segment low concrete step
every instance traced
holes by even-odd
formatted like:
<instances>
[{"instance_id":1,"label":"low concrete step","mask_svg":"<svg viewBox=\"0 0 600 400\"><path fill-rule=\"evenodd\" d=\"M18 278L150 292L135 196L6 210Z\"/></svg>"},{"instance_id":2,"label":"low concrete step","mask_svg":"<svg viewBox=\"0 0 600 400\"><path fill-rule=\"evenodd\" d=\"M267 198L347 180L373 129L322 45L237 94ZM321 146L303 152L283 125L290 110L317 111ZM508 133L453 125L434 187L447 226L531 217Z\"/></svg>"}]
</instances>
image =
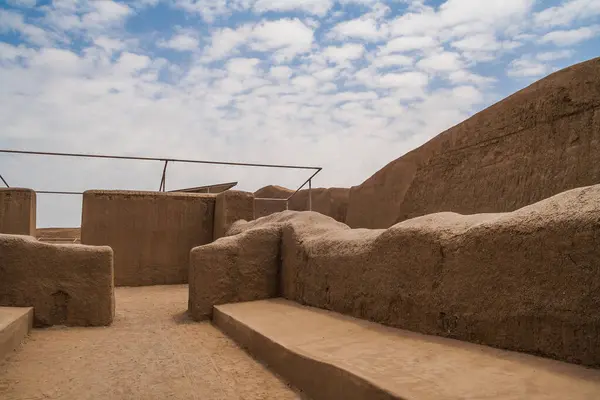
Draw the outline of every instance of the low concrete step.
<instances>
[{"instance_id":1,"label":"low concrete step","mask_svg":"<svg viewBox=\"0 0 600 400\"><path fill-rule=\"evenodd\" d=\"M31 329L33 320L33 307L0 307L0 360L16 349L20 345Z\"/></svg>"},{"instance_id":2,"label":"low concrete step","mask_svg":"<svg viewBox=\"0 0 600 400\"><path fill-rule=\"evenodd\" d=\"M459 341L400 330L279 299L215 306L213 323L274 371L313 399L407 399L411 400L480 399L600 399L600 371L519 353L506 351Z\"/></svg>"}]
</instances>

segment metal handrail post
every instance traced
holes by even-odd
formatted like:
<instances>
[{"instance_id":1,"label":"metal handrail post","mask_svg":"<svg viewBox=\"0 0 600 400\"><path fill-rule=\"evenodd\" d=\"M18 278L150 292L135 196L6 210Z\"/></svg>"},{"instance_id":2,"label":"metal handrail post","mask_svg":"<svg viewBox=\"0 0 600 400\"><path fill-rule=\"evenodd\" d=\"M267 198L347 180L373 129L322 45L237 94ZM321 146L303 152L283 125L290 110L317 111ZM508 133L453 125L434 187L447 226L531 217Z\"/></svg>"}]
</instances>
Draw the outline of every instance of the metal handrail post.
<instances>
[{"instance_id":1,"label":"metal handrail post","mask_svg":"<svg viewBox=\"0 0 600 400\"><path fill-rule=\"evenodd\" d=\"M309 203L309 211L312 211L312 179L309 179L308 185L309 187L308 191L309 199L308 197Z\"/></svg>"},{"instance_id":2,"label":"metal handrail post","mask_svg":"<svg viewBox=\"0 0 600 400\"><path fill-rule=\"evenodd\" d=\"M165 192L166 190L166 171L169 160L165 160L165 162L162 174L161 182L159 188L159 193L160 191Z\"/></svg>"}]
</instances>

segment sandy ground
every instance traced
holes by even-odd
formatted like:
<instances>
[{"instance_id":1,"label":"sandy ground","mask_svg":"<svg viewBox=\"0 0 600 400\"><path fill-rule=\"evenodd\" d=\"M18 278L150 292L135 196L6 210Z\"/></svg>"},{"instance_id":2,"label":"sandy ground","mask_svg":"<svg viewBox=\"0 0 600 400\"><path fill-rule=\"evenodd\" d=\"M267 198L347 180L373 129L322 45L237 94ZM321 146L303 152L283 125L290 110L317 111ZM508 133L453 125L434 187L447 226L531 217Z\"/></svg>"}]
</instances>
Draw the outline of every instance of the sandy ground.
<instances>
[{"instance_id":1,"label":"sandy ground","mask_svg":"<svg viewBox=\"0 0 600 400\"><path fill-rule=\"evenodd\" d=\"M0 400L68 399L73 400L96 399L108 400L117 399L196 399L201 400L224 399L297 399L301 397L262 365L249 356L232 341L209 323L199 323L189 320L185 313L187 306L187 286L157 286L137 288L117 288L116 293L117 307L115 323L109 328L71 328L57 327L33 331L24 345L0 363Z\"/></svg>"}]
</instances>

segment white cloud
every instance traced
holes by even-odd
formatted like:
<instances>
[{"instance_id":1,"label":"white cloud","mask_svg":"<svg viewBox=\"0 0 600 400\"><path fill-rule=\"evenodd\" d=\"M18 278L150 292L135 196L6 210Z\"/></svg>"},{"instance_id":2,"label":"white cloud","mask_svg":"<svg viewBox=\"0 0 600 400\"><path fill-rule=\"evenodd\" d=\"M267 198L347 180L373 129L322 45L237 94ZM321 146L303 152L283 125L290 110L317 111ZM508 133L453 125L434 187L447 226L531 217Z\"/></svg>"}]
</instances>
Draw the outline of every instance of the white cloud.
<instances>
[{"instance_id":1,"label":"white cloud","mask_svg":"<svg viewBox=\"0 0 600 400\"><path fill-rule=\"evenodd\" d=\"M193 34L187 33L181 33L174 36L168 40L159 42L159 46L175 50L182 51L193 51L199 48L199 41Z\"/></svg>"},{"instance_id":2,"label":"white cloud","mask_svg":"<svg viewBox=\"0 0 600 400\"><path fill-rule=\"evenodd\" d=\"M340 72L339 70L339 66L337 66L333 68L324 68L315 72L312 73L312 76L319 80L328 82L331 81L335 80L338 76Z\"/></svg>"},{"instance_id":3,"label":"white cloud","mask_svg":"<svg viewBox=\"0 0 600 400\"><path fill-rule=\"evenodd\" d=\"M228 16L235 12L251 10L257 14L261 14L269 12L295 12L306 13L321 17L325 16L334 4L334 0L175 0L174 6L182 9L188 12L199 14L206 22L213 23L217 18Z\"/></svg>"},{"instance_id":4,"label":"white cloud","mask_svg":"<svg viewBox=\"0 0 600 400\"><path fill-rule=\"evenodd\" d=\"M271 67L270 72L269 72L271 76L277 80L284 81L288 80L293 74L294 71L289 67L285 66L273 66L275 67Z\"/></svg>"},{"instance_id":5,"label":"white cloud","mask_svg":"<svg viewBox=\"0 0 600 400\"><path fill-rule=\"evenodd\" d=\"M300 53L309 51L312 45L314 37L313 30L298 19L281 19L274 21L265 21L255 26L252 32L251 37L250 47L255 50L262 51L277 51L275 57L280 60L285 60L290 59Z\"/></svg>"},{"instance_id":6,"label":"white cloud","mask_svg":"<svg viewBox=\"0 0 600 400\"><path fill-rule=\"evenodd\" d=\"M319 83L314 77L310 76L298 76L300 77L296 77L291 80L292 85L296 86L302 89L303 90L316 88Z\"/></svg>"},{"instance_id":7,"label":"white cloud","mask_svg":"<svg viewBox=\"0 0 600 400\"><path fill-rule=\"evenodd\" d=\"M395 67L402 66L411 66L414 62L414 58L404 55L395 54L391 55L386 55L378 57L373 60L372 65L378 68L385 68L395 66Z\"/></svg>"},{"instance_id":8,"label":"white cloud","mask_svg":"<svg viewBox=\"0 0 600 400\"><path fill-rule=\"evenodd\" d=\"M396 53L426 49L434 47L438 45L438 43L434 38L427 36L403 36L391 40L382 47L381 48L381 53L384 54Z\"/></svg>"},{"instance_id":9,"label":"white cloud","mask_svg":"<svg viewBox=\"0 0 600 400\"><path fill-rule=\"evenodd\" d=\"M536 25L544 27L551 27L568 25L575 21L595 18L600 15L600 1L596 0L566 0L562 4L542 10L534 15L534 20Z\"/></svg>"},{"instance_id":10,"label":"white cloud","mask_svg":"<svg viewBox=\"0 0 600 400\"><path fill-rule=\"evenodd\" d=\"M333 27L330 32L330 37L339 39L350 38L360 39L370 41L376 41L385 37L387 32L386 26L380 26L375 18L371 17L361 18L342 22Z\"/></svg>"},{"instance_id":11,"label":"white cloud","mask_svg":"<svg viewBox=\"0 0 600 400\"><path fill-rule=\"evenodd\" d=\"M461 0L448 0L440 6L440 17L446 24L451 25L469 21L475 21L494 24L509 21L514 18L518 18L528 14L534 4L534 0L493 0L483 1Z\"/></svg>"},{"instance_id":12,"label":"white cloud","mask_svg":"<svg viewBox=\"0 0 600 400\"><path fill-rule=\"evenodd\" d=\"M594 25L576 29L568 30L559 30L547 33L540 40L541 43L551 43L560 46L566 46L573 45L586 40L590 39L599 34L600 30L600 25Z\"/></svg>"},{"instance_id":13,"label":"white cloud","mask_svg":"<svg viewBox=\"0 0 600 400\"><path fill-rule=\"evenodd\" d=\"M126 20L134 14L134 10L123 3L110 0L102 0L94 1L83 0L79 1L55 1L41 8L46 12L41 19L36 19L36 25L45 26L50 27L52 31L57 31L63 34L75 32L84 34L92 38L103 32L123 26Z\"/></svg>"},{"instance_id":14,"label":"white cloud","mask_svg":"<svg viewBox=\"0 0 600 400\"><path fill-rule=\"evenodd\" d=\"M381 87L394 88L394 87L411 88L419 89L424 87L428 85L429 79L428 75L420 72L406 72L404 73L391 73L383 75L377 80L377 84Z\"/></svg>"},{"instance_id":15,"label":"white cloud","mask_svg":"<svg viewBox=\"0 0 600 400\"><path fill-rule=\"evenodd\" d=\"M323 54L329 61L334 63L341 64L350 61L356 60L362 57L364 52L364 47L359 44L345 44L347 45L336 47L338 46L329 46L323 50Z\"/></svg>"},{"instance_id":16,"label":"white cloud","mask_svg":"<svg viewBox=\"0 0 600 400\"><path fill-rule=\"evenodd\" d=\"M225 15L237 8L234 2L228 4L227 0L175 0L173 5L186 11L186 12L199 14L206 22L213 22L216 17L221 15Z\"/></svg>"},{"instance_id":17,"label":"white cloud","mask_svg":"<svg viewBox=\"0 0 600 400\"><path fill-rule=\"evenodd\" d=\"M417 67L421 68L425 70L436 71L454 71L462 69L464 65L463 61L458 53L445 51L443 52L435 53L427 56L422 59L417 63Z\"/></svg>"},{"instance_id":18,"label":"white cloud","mask_svg":"<svg viewBox=\"0 0 600 400\"><path fill-rule=\"evenodd\" d=\"M109 52L111 52L123 49L127 46L126 42L122 40L108 37L106 36L101 36L94 38L93 42L97 46Z\"/></svg>"},{"instance_id":19,"label":"white cloud","mask_svg":"<svg viewBox=\"0 0 600 400\"><path fill-rule=\"evenodd\" d=\"M452 88L452 96L457 99L459 104L468 106L467 108L477 104L483 101L483 96L479 89L472 86L460 86Z\"/></svg>"},{"instance_id":20,"label":"white cloud","mask_svg":"<svg viewBox=\"0 0 600 400\"><path fill-rule=\"evenodd\" d=\"M49 45L52 41L52 34L36 26L26 23L22 15L16 12L0 9L0 33L17 32L26 40L36 45Z\"/></svg>"},{"instance_id":21,"label":"white cloud","mask_svg":"<svg viewBox=\"0 0 600 400\"><path fill-rule=\"evenodd\" d=\"M0 42L0 61L8 61L12 62L22 57L27 58L31 57L31 55L35 53L35 50L30 49L24 46L14 46L4 42Z\"/></svg>"},{"instance_id":22,"label":"white cloud","mask_svg":"<svg viewBox=\"0 0 600 400\"><path fill-rule=\"evenodd\" d=\"M541 77L549 72L549 67L545 64L531 59L526 57L523 57L512 61L507 72L507 75L513 77Z\"/></svg>"},{"instance_id":23,"label":"white cloud","mask_svg":"<svg viewBox=\"0 0 600 400\"><path fill-rule=\"evenodd\" d=\"M560 51L545 52L539 53L536 55L536 59L542 61L552 61L572 57L573 53L573 51L569 50L558 50Z\"/></svg>"},{"instance_id":24,"label":"white cloud","mask_svg":"<svg viewBox=\"0 0 600 400\"><path fill-rule=\"evenodd\" d=\"M244 76L248 76L255 75L257 66L260 62L260 60L255 58L235 58L229 60L227 64L227 69L229 73L233 75Z\"/></svg>"},{"instance_id":25,"label":"white cloud","mask_svg":"<svg viewBox=\"0 0 600 400\"><path fill-rule=\"evenodd\" d=\"M524 19L530 12L535 0L493 0L483 1L461 0L447 0L436 10L431 7L421 6L414 12L403 14L391 22L392 35L416 36L421 35L429 35L445 31L463 35L477 32L503 29L519 20Z\"/></svg>"},{"instance_id":26,"label":"white cloud","mask_svg":"<svg viewBox=\"0 0 600 400\"><path fill-rule=\"evenodd\" d=\"M464 83L474 84L480 86L488 86L496 82L498 80L493 77L483 76L473 73L467 70L462 69L454 71L449 74L448 78L452 83L457 84L466 84Z\"/></svg>"},{"instance_id":27,"label":"white cloud","mask_svg":"<svg viewBox=\"0 0 600 400\"><path fill-rule=\"evenodd\" d=\"M93 10L83 16L82 21L85 24L92 24L90 25L120 22L133 12L127 5L109 0L101 0L97 1L91 2Z\"/></svg>"},{"instance_id":28,"label":"white cloud","mask_svg":"<svg viewBox=\"0 0 600 400\"><path fill-rule=\"evenodd\" d=\"M269 11L276 11L280 12L291 11L301 11L313 14L319 16L325 16L333 4L333 0L257 0L253 7L254 11L261 13Z\"/></svg>"},{"instance_id":29,"label":"white cloud","mask_svg":"<svg viewBox=\"0 0 600 400\"><path fill-rule=\"evenodd\" d=\"M26 7L28 8L36 6L37 0L8 0L8 3L15 6L20 7Z\"/></svg>"},{"instance_id":30,"label":"white cloud","mask_svg":"<svg viewBox=\"0 0 600 400\"><path fill-rule=\"evenodd\" d=\"M148 56L144 55L134 54L136 53L123 52L115 65L115 69L122 72L129 74L134 73L143 69L151 65L151 60Z\"/></svg>"},{"instance_id":31,"label":"white cloud","mask_svg":"<svg viewBox=\"0 0 600 400\"><path fill-rule=\"evenodd\" d=\"M497 50L502 47L497 39L495 34L491 33L480 33L474 35L468 36L460 40L454 41L451 46L464 51L492 51Z\"/></svg>"},{"instance_id":32,"label":"white cloud","mask_svg":"<svg viewBox=\"0 0 600 400\"><path fill-rule=\"evenodd\" d=\"M245 43L253 28L249 25L243 25L235 29L227 28L220 29L214 32L211 37L211 45L204 50L206 59L213 60L222 59L232 52L239 46Z\"/></svg>"}]
</instances>

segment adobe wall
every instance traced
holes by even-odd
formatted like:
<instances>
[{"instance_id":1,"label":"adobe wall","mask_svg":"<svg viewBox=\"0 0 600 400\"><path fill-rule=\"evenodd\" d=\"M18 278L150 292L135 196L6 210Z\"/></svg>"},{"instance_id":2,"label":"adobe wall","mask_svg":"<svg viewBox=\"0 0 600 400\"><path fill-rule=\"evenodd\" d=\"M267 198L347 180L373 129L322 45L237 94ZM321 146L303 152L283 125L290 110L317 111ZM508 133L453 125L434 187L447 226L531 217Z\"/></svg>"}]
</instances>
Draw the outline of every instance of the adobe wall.
<instances>
[{"instance_id":1,"label":"adobe wall","mask_svg":"<svg viewBox=\"0 0 600 400\"><path fill-rule=\"evenodd\" d=\"M224 236L232 224L239 220L244 220L249 221L254 219L254 196L252 193L228 190L220 193L216 196L216 200L214 218L214 232L213 236L214 240Z\"/></svg>"},{"instance_id":2,"label":"adobe wall","mask_svg":"<svg viewBox=\"0 0 600 400\"><path fill-rule=\"evenodd\" d=\"M30 189L14 188L0 188L0 233L10 234L27 235L35 236L36 232L36 195L34 191Z\"/></svg>"},{"instance_id":3,"label":"adobe wall","mask_svg":"<svg viewBox=\"0 0 600 400\"><path fill-rule=\"evenodd\" d=\"M278 295L279 283L280 257L279 246L281 238L280 228L269 226L262 229L258 229L233 237L223 237L210 244L194 248L191 252L190 267L188 313L195 320L200 321L212 318L213 305L272 298Z\"/></svg>"},{"instance_id":4,"label":"adobe wall","mask_svg":"<svg viewBox=\"0 0 600 400\"><path fill-rule=\"evenodd\" d=\"M350 190L345 188L316 188L311 190L312 204L312 211L318 212L324 215L331 217L340 222L345 222L349 200ZM298 211L307 211L310 209L309 204L309 190L300 190L289 202L288 209Z\"/></svg>"},{"instance_id":5,"label":"adobe wall","mask_svg":"<svg viewBox=\"0 0 600 400\"><path fill-rule=\"evenodd\" d=\"M276 213L287 210L287 202L283 199L272 199L254 198L254 219L256 219Z\"/></svg>"},{"instance_id":6,"label":"adobe wall","mask_svg":"<svg viewBox=\"0 0 600 400\"><path fill-rule=\"evenodd\" d=\"M600 282L596 266L600 265L600 185L571 190L510 213L465 215L450 213L433 214L405 221L385 230L352 229L318 213L288 211L253 221L234 223L227 237L193 252L212 254L192 278L201 283L203 275L219 273L219 285L200 286L202 293L192 293L199 288L190 285L190 298L204 296L199 315L207 315L208 303L239 301L236 293L244 292L244 282L237 270L248 265L273 265L279 261L279 279L254 267L252 274L279 280L279 295L304 304L334 311L400 328L539 355L600 368L600 298L597 294ZM277 238L269 237L261 240L259 232L281 232L280 256L269 262L257 262L276 252ZM242 259L220 260L214 251L217 245ZM253 241L249 252L247 242L251 237Z\"/></svg>"},{"instance_id":7,"label":"adobe wall","mask_svg":"<svg viewBox=\"0 0 600 400\"><path fill-rule=\"evenodd\" d=\"M135 286L188 283L189 252L192 248L212 241L215 204L215 195L203 194L116 191L86 191L83 197L83 203L81 240L83 244L109 246L114 250L115 282L116 286Z\"/></svg>"},{"instance_id":8,"label":"adobe wall","mask_svg":"<svg viewBox=\"0 0 600 400\"><path fill-rule=\"evenodd\" d=\"M81 228L78 227L74 228L36 228L36 236L39 240L41 238L58 239L69 239L73 240L76 239L80 239L81 235Z\"/></svg>"},{"instance_id":9,"label":"adobe wall","mask_svg":"<svg viewBox=\"0 0 600 400\"><path fill-rule=\"evenodd\" d=\"M351 189L347 221L351 227L386 228L400 221L434 212L451 211L465 214L511 211L569 189L596 184L600 182L600 84L600 57L557 72L516 93L441 134L424 145L392 162L360 185Z\"/></svg>"},{"instance_id":10,"label":"adobe wall","mask_svg":"<svg viewBox=\"0 0 600 400\"><path fill-rule=\"evenodd\" d=\"M350 189L344 188L316 188L312 190L312 210L331 217L341 222L345 222L349 200L350 193ZM270 185L257 190L254 194L256 198L288 199L295 191L280 186ZM288 207L289 210L303 211L309 211L309 189L303 189L296 193L289 202ZM258 215L262 216L269 215L266 211L259 211ZM286 208L273 208L278 212L282 211Z\"/></svg>"},{"instance_id":11,"label":"adobe wall","mask_svg":"<svg viewBox=\"0 0 600 400\"><path fill-rule=\"evenodd\" d=\"M34 307L34 325L39 326L59 325L78 326L101 326L108 325L113 321L115 304L114 299L113 253L110 248L75 245L54 245L38 242L35 238L28 236L6 235L0 234L0 306L23 307Z\"/></svg>"}]
</instances>

